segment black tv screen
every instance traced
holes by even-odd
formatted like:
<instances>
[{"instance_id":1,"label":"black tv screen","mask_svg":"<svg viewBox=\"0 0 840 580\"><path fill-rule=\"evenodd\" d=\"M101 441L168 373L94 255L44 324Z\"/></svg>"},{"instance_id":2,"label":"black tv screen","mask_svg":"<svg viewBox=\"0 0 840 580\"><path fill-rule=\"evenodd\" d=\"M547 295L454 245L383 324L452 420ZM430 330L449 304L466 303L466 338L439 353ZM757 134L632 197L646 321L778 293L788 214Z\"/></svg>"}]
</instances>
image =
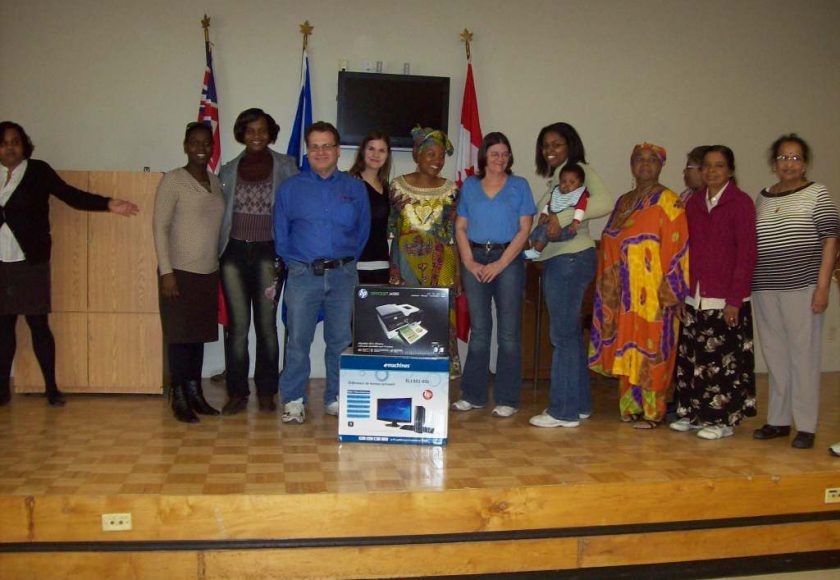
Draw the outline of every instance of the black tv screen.
<instances>
[{"instance_id":1,"label":"black tv screen","mask_svg":"<svg viewBox=\"0 0 840 580\"><path fill-rule=\"evenodd\" d=\"M390 422L390 426L397 426L397 422L411 422L411 412L412 398L377 398L377 420L381 421Z\"/></svg>"},{"instance_id":2,"label":"black tv screen","mask_svg":"<svg viewBox=\"0 0 840 580\"><path fill-rule=\"evenodd\" d=\"M413 145L410 132L417 125L448 131L449 99L450 78L409 75L399 75L340 71L338 79L338 96L337 127L341 136L341 145L358 146L367 134L374 130L384 131L390 136L392 148L411 149Z\"/></svg>"}]
</instances>

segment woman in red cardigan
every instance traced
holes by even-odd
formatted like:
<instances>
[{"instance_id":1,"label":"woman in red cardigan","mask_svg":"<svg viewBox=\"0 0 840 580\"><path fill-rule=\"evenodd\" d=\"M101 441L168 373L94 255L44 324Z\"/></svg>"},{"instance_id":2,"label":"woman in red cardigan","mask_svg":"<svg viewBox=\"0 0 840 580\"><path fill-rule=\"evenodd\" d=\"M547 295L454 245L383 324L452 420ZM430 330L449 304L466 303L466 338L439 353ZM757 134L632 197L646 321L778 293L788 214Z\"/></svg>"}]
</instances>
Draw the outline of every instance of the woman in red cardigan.
<instances>
[{"instance_id":1,"label":"woman in red cardigan","mask_svg":"<svg viewBox=\"0 0 840 580\"><path fill-rule=\"evenodd\" d=\"M686 203L689 232L690 268L690 289L682 316L683 324L678 348L676 394L678 420L670 425L673 430L685 432L695 430L699 438L713 440L734 435L734 427L745 417L756 415L752 315L749 301L753 273L757 254L754 204L751 198L737 187L734 180L735 163L732 149L722 145L712 145L705 151L701 168L704 184Z\"/></svg>"},{"instance_id":2,"label":"woman in red cardigan","mask_svg":"<svg viewBox=\"0 0 840 580\"><path fill-rule=\"evenodd\" d=\"M47 163L30 158L35 147L21 125L4 120L0 125L0 407L11 400L10 385L11 368L16 348L15 331L17 316L23 313L30 328L34 351L44 377L48 402L52 406L64 406L65 401L56 384L55 373L55 341L47 323L51 304L49 259L51 250L49 215L49 196L54 195L74 208L91 211L108 211L126 216L138 213L138 207L130 202L103 197L73 188L64 182Z\"/></svg>"}]
</instances>

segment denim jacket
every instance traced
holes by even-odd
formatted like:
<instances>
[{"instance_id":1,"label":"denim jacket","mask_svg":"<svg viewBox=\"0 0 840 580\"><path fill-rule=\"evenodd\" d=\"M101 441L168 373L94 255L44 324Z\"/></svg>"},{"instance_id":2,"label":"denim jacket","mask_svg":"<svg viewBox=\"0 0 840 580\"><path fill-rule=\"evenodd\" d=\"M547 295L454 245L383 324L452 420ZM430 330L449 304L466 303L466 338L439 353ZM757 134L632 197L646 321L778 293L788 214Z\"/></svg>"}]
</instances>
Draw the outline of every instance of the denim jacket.
<instances>
[{"instance_id":1,"label":"denim jacket","mask_svg":"<svg viewBox=\"0 0 840 580\"><path fill-rule=\"evenodd\" d=\"M234 200L237 183L237 172L239 163L245 154L244 150L235 158L222 166L219 174L219 178L225 202L225 210L220 231L219 244L219 255L221 256L225 250L229 240L232 223ZM295 161L292 157L269 149L273 159L271 207L273 212L276 191L282 182L289 177L299 173Z\"/></svg>"}]
</instances>

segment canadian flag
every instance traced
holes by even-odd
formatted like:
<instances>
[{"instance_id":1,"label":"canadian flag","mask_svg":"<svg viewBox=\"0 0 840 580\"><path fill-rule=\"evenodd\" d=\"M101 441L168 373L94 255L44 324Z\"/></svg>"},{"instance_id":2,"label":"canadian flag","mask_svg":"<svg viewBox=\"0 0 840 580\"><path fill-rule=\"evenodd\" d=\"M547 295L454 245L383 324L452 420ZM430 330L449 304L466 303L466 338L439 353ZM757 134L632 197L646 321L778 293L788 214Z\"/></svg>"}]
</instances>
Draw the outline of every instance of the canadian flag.
<instances>
[{"instance_id":1,"label":"canadian flag","mask_svg":"<svg viewBox=\"0 0 840 580\"><path fill-rule=\"evenodd\" d=\"M456 157L456 181L459 187L467 177L474 174L477 168L477 160L478 150L482 141L482 134L480 126L478 107L471 61L468 59L466 80L463 99Z\"/></svg>"},{"instance_id":2,"label":"canadian flag","mask_svg":"<svg viewBox=\"0 0 840 580\"><path fill-rule=\"evenodd\" d=\"M482 141L482 136L473 74L471 62L468 58L466 77L459 130L456 158L456 182L459 188L468 177L474 174L477 168L478 150ZM464 342L468 341L470 328L470 322L468 306L465 294L463 293L456 298L456 323L457 337Z\"/></svg>"}]
</instances>

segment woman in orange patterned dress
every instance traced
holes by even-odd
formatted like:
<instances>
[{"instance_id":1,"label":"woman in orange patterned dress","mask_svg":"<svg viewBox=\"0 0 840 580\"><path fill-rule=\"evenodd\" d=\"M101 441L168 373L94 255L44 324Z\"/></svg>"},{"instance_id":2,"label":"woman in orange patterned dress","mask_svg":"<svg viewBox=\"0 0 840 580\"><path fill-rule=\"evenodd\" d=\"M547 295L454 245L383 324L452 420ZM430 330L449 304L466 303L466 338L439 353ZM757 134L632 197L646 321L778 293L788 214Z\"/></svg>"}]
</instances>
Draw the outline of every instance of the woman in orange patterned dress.
<instances>
[{"instance_id":1,"label":"woman in orange patterned dress","mask_svg":"<svg viewBox=\"0 0 840 580\"><path fill-rule=\"evenodd\" d=\"M678 204L679 196L659 183L659 176L666 159L665 148L643 142L634 148L631 158L631 168L636 184L634 189L620 197L602 234L598 263L589 359L589 367L598 373L619 378L621 420L634 423L635 429L655 429L665 416L666 397L675 364L678 327L677 311L688 291L688 229L684 211Z\"/></svg>"}]
</instances>

